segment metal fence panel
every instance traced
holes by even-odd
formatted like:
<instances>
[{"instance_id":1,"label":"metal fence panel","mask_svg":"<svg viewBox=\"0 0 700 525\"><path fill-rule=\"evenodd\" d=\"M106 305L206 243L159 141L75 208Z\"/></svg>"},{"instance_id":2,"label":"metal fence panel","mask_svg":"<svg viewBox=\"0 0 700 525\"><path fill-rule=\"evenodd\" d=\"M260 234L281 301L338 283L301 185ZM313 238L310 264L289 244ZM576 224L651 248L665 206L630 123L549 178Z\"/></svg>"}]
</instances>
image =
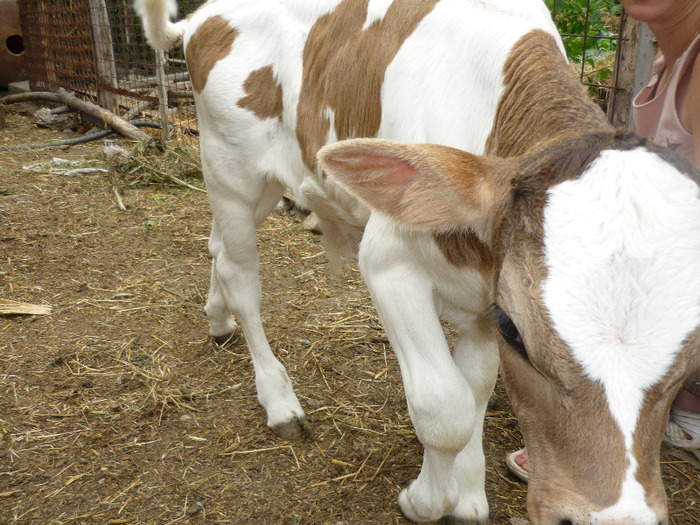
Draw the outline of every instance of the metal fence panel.
<instances>
[{"instance_id":1,"label":"metal fence panel","mask_svg":"<svg viewBox=\"0 0 700 525\"><path fill-rule=\"evenodd\" d=\"M180 49L171 52L161 72L166 91L160 91L155 54L143 37L140 21L134 12L132 0L19 0L20 15L25 42L28 74L31 89L38 91L55 91L60 87L74 91L79 97L98 104L127 119L141 118L161 121L165 116L171 125L185 129L196 129L196 119L186 66ZM185 16L201 4L204 0L179 0L181 15ZM159 111L159 106L166 108L165 115Z\"/></svg>"}]
</instances>

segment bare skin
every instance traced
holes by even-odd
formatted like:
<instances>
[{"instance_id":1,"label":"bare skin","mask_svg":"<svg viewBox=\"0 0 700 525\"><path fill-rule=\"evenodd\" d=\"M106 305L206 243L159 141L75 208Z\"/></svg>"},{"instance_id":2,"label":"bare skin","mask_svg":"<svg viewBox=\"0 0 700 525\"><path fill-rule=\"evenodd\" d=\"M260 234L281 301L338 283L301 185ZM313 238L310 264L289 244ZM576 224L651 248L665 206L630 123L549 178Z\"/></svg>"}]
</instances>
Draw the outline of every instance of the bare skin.
<instances>
[{"instance_id":1,"label":"bare skin","mask_svg":"<svg viewBox=\"0 0 700 525\"><path fill-rule=\"evenodd\" d=\"M665 57L666 67L659 84L660 89L667 84L669 74L678 59L688 47L700 30L700 4L695 0L621 0L622 5L631 17L647 23L657 39L660 54ZM694 136L694 166L700 170L700 57L698 57L693 67L681 81L678 91L678 105L681 124Z\"/></svg>"}]
</instances>

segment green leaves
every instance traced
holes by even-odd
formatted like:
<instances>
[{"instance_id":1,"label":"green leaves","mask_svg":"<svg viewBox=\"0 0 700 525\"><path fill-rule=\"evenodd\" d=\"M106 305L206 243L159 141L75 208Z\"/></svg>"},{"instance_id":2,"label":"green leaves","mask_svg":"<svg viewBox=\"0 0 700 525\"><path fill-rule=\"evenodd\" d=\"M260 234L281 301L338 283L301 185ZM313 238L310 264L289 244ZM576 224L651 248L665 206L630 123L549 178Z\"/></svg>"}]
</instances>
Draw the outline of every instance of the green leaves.
<instances>
[{"instance_id":1,"label":"green leaves","mask_svg":"<svg viewBox=\"0 0 700 525\"><path fill-rule=\"evenodd\" d=\"M553 15L556 25L562 36L568 59L580 69L582 81L588 85L592 95L597 98L606 99L605 91L613 75L620 17L622 8L618 0L544 0Z\"/></svg>"},{"instance_id":2,"label":"green leaves","mask_svg":"<svg viewBox=\"0 0 700 525\"><path fill-rule=\"evenodd\" d=\"M584 62L592 67L601 59L607 58L610 54L614 55L617 43L616 36L619 24L619 18L622 8L617 0L544 0L551 11L556 1L555 23L560 32L564 37L564 44L570 60L579 63ZM586 37L573 35L588 35Z\"/></svg>"}]
</instances>

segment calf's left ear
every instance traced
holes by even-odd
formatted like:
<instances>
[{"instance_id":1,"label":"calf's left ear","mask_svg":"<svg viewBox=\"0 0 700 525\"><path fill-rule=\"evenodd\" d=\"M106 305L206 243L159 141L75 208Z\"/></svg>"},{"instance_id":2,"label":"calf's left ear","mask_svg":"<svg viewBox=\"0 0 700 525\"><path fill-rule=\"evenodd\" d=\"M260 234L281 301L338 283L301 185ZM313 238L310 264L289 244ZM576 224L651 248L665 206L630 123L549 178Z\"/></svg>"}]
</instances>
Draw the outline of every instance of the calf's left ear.
<instances>
[{"instance_id":1,"label":"calf's left ear","mask_svg":"<svg viewBox=\"0 0 700 525\"><path fill-rule=\"evenodd\" d=\"M355 139L339 142L322 148L318 154L319 163L324 172L371 208L384 214L403 224L422 229L442 230L471 228L485 243L490 244L494 216L501 202L509 192L512 169L508 160L478 156L449 147L430 144L410 144L377 139Z\"/></svg>"}]
</instances>

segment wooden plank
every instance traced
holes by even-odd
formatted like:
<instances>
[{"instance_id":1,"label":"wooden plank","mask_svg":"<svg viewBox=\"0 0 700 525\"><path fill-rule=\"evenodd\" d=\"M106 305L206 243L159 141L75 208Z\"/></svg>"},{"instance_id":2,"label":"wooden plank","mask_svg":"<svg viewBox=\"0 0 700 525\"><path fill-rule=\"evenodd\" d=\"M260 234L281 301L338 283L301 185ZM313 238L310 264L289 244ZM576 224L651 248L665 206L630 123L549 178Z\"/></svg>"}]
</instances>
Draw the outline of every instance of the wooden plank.
<instances>
[{"instance_id":1,"label":"wooden plank","mask_svg":"<svg viewBox=\"0 0 700 525\"><path fill-rule=\"evenodd\" d=\"M165 52L157 49L156 54L156 68L158 87L159 109L161 125L161 139L165 141L169 140L169 130L168 99L168 87L165 78L165 67L167 60Z\"/></svg>"},{"instance_id":2,"label":"wooden plank","mask_svg":"<svg viewBox=\"0 0 700 525\"><path fill-rule=\"evenodd\" d=\"M626 129L630 126L631 119L631 107L634 91L633 90L639 40L640 23L634 19L628 18L623 10L620 22L620 37L616 55L613 84L614 88L611 92L611 97L608 108L608 119L615 127Z\"/></svg>"}]
</instances>

